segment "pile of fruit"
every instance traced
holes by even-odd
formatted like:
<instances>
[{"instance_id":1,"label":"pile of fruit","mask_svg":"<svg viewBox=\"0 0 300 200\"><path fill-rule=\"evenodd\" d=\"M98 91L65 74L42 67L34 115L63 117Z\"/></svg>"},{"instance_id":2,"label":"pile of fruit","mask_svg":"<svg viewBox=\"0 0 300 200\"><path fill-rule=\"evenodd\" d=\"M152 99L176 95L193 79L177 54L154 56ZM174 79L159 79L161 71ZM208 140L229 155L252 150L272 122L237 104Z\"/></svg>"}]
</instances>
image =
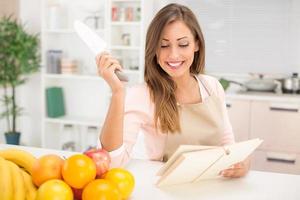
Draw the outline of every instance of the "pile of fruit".
<instances>
[{"instance_id":1,"label":"pile of fruit","mask_svg":"<svg viewBox=\"0 0 300 200\"><path fill-rule=\"evenodd\" d=\"M134 188L135 181L133 175L127 170L120 168L115 168L109 169L110 161L109 153L102 149L92 149L82 154L74 154L66 159L54 154L47 154L37 159L33 155L26 151L17 149L6 149L0 151L0 200L9 200L13 199L20 200L74 200L123 200L128 198L131 194Z\"/></svg>"}]
</instances>

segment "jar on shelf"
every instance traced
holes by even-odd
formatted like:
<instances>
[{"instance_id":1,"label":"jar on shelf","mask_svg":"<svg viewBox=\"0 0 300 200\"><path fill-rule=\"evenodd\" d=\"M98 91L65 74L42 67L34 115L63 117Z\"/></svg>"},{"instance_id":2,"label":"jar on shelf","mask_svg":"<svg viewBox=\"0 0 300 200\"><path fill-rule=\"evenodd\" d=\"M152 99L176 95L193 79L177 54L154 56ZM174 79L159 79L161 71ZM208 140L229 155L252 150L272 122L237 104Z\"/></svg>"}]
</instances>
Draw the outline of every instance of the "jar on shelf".
<instances>
[{"instance_id":1,"label":"jar on shelf","mask_svg":"<svg viewBox=\"0 0 300 200\"><path fill-rule=\"evenodd\" d=\"M47 73L60 74L61 72L61 61L63 53L63 52L64 51L60 50L49 49L46 53L46 69Z\"/></svg>"},{"instance_id":2,"label":"jar on shelf","mask_svg":"<svg viewBox=\"0 0 300 200\"><path fill-rule=\"evenodd\" d=\"M119 10L119 21L123 22L124 21L126 20L126 9L124 7L120 7Z\"/></svg>"},{"instance_id":3,"label":"jar on shelf","mask_svg":"<svg viewBox=\"0 0 300 200\"><path fill-rule=\"evenodd\" d=\"M64 124L62 128L62 129L59 140L60 142L60 147L62 150L71 151L80 151L79 137L78 134L79 134L75 126L71 124Z\"/></svg>"},{"instance_id":4,"label":"jar on shelf","mask_svg":"<svg viewBox=\"0 0 300 200\"><path fill-rule=\"evenodd\" d=\"M134 16L133 15L133 7L126 7L126 21L133 21Z\"/></svg>"},{"instance_id":5,"label":"jar on shelf","mask_svg":"<svg viewBox=\"0 0 300 200\"><path fill-rule=\"evenodd\" d=\"M117 6L113 6L112 8L111 19L113 21L118 21L119 20L119 16L118 11L119 10Z\"/></svg>"},{"instance_id":6,"label":"jar on shelf","mask_svg":"<svg viewBox=\"0 0 300 200\"><path fill-rule=\"evenodd\" d=\"M131 42L130 34L128 33L124 33L121 35L122 43L122 44L126 46L130 46Z\"/></svg>"},{"instance_id":7,"label":"jar on shelf","mask_svg":"<svg viewBox=\"0 0 300 200\"><path fill-rule=\"evenodd\" d=\"M66 17L64 9L62 5L58 4L51 4L53 5L49 5L48 20L48 29L61 29L65 27L66 25Z\"/></svg>"},{"instance_id":8,"label":"jar on shelf","mask_svg":"<svg viewBox=\"0 0 300 200\"><path fill-rule=\"evenodd\" d=\"M134 13L134 20L136 21L140 21L141 17L141 8L140 7L136 7Z\"/></svg>"},{"instance_id":9,"label":"jar on shelf","mask_svg":"<svg viewBox=\"0 0 300 200\"><path fill-rule=\"evenodd\" d=\"M74 60L66 58L62 58L61 61L61 73L64 74L77 74L78 72L77 66L77 62Z\"/></svg>"},{"instance_id":10,"label":"jar on shelf","mask_svg":"<svg viewBox=\"0 0 300 200\"><path fill-rule=\"evenodd\" d=\"M89 16L85 17L84 21L85 23L86 24L93 29L96 30L100 29L104 27L104 21L103 17L96 13L91 13Z\"/></svg>"},{"instance_id":11,"label":"jar on shelf","mask_svg":"<svg viewBox=\"0 0 300 200\"><path fill-rule=\"evenodd\" d=\"M87 150L88 149L97 147L97 144L99 133L98 127L94 126L89 126L88 125L87 130L85 137L85 149L83 150Z\"/></svg>"}]
</instances>

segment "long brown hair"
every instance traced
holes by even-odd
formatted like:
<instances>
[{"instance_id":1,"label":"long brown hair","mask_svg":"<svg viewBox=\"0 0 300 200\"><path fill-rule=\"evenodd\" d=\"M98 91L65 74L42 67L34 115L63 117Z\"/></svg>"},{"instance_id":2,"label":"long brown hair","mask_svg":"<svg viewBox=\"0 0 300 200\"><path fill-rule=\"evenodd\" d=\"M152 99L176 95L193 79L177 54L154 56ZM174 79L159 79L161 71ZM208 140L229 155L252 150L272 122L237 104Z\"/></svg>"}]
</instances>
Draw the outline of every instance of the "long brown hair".
<instances>
[{"instance_id":1,"label":"long brown hair","mask_svg":"<svg viewBox=\"0 0 300 200\"><path fill-rule=\"evenodd\" d=\"M198 42L199 50L194 53L194 59L191 67L190 68L190 73L195 74L203 73L205 61L205 47L203 34L195 16L191 10L185 6L172 3L162 8L155 16L149 26L146 37L145 56L145 68L144 77L148 87L149 87L151 97L155 107L154 120L156 128L159 126L160 130L164 133L171 133L180 132L179 114L175 95L176 85L172 79L160 66L157 61L156 53L159 47L163 28L168 24L177 20L183 21L191 31L194 36L195 41Z\"/></svg>"}]
</instances>

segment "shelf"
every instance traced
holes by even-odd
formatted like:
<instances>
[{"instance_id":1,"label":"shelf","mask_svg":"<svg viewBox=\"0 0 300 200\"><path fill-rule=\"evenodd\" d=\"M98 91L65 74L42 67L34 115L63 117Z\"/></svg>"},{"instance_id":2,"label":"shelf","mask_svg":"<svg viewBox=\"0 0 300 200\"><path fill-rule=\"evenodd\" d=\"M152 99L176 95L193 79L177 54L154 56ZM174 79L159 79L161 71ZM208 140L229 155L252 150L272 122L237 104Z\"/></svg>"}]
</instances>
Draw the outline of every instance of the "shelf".
<instances>
[{"instance_id":1,"label":"shelf","mask_svg":"<svg viewBox=\"0 0 300 200\"><path fill-rule=\"evenodd\" d=\"M62 116L64 117L54 118L45 118L45 122L50 123L68 124L76 125L89 126L94 126L98 127L102 125L103 123L103 119L98 119L92 118L88 119L87 117L71 116Z\"/></svg>"},{"instance_id":2,"label":"shelf","mask_svg":"<svg viewBox=\"0 0 300 200\"><path fill-rule=\"evenodd\" d=\"M128 46L118 45L114 45L109 48L112 50L140 50L140 47L138 46Z\"/></svg>"},{"instance_id":3,"label":"shelf","mask_svg":"<svg viewBox=\"0 0 300 200\"><path fill-rule=\"evenodd\" d=\"M46 29L42 32L49 34L73 34L77 32L73 29ZM96 30L92 30L95 31L97 33L104 33L105 31L105 29L98 29Z\"/></svg>"},{"instance_id":4,"label":"shelf","mask_svg":"<svg viewBox=\"0 0 300 200\"><path fill-rule=\"evenodd\" d=\"M112 0L112 2L125 2L123 3L130 2L141 2L141 0Z\"/></svg>"},{"instance_id":5,"label":"shelf","mask_svg":"<svg viewBox=\"0 0 300 200\"><path fill-rule=\"evenodd\" d=\"M45 74L45 78L52 79L76 79L93 80L104 80L100 77L95 75L87 75L71 74Z\"/></svg>"},{"instance_id":6,"label":"shelf","mask_svg":"<svg viewBox=\"0 0 300 200\"><path fill-rule=\"evenodd\" d=\"M116 26L139 26L141 24L140 21L113 21L112 20L111 25Z\"/></svg>"}]
</instances>

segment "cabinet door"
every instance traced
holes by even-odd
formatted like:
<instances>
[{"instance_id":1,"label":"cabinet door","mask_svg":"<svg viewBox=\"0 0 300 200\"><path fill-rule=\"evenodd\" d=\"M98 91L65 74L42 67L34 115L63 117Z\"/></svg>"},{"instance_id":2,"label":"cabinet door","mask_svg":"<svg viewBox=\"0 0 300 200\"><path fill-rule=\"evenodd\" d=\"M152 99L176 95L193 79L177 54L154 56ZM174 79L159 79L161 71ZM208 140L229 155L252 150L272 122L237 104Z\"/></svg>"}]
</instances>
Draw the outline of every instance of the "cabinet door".
<instances>
[{"instance_id":1,"label":"cabinet door","mask_svg":"<svg viewBox=\"0 0 300 200\"><path fill-rule=\"evenodd\" d=\"M252 170L267 171L282 173L300 174L300 154L289 153L275 152L269 151L257 150L252 157L251 168Z\"/></svg>"},{"instance_id":2,"label":"cabinet door","mask_svg":"<svg viewBox=\"0 0 300 200\"><path fill-rule=\"evenodd\" d=\"M249 132L250 112L250 101L244 100L227 100L227 107L229 118L233 128L233 130L235 137L236 142L243 141L249 139Z\"/></svg>"},{"instance_id":3,"label":"cabinet door","mask_svg":"<svg viewBox=\"0 0 300 200\"><path fill-rule=\"evenodd\" d=\"M274 103L266 101L256 101L252 103L251 126L251 130L250 135L252 139L257 137L263 139L264 141L260 148L261 149L278 151L289 152L296 152L300 153L300 119L299 104L286 102L282 103Z\"/></svg>"}]
</instances>

